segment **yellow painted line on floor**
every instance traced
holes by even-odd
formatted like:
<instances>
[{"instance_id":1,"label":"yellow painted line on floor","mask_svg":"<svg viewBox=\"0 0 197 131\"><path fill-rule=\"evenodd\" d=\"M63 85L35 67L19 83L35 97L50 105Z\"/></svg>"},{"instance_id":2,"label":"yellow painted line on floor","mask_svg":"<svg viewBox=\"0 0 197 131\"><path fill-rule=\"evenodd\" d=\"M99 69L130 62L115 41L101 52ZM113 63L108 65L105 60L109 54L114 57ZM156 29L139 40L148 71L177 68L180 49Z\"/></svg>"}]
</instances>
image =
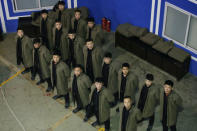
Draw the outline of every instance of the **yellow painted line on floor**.
<instances>
[{"instance_id":1,"label":"yellow painted line on floor","mask_svg":"<svg viewBox=\"0 0 197 131\"><path fill-rule=\"evenodd\" d=\"M105 131L105 128L101 128L97 131Z\"/></svg>"},{"instance_id":2,"label":"yellow painted line on floor","mask_svg":"<svg viewBox=\"0 0 197 131\"><path fill-rule=\"evenodd\" d=\"M1 87L7 83L9 81L21 74L25 69L24 67L23 69L19 71L8 79L0 84L0 88Z\"/></svg>"},{"instance_id":3,"label":"yellow painted line on floor","mask_svg":"<svg viewBox=\"0 0 197 131\"><path fill-rule=\"evenodd\" d=\"M48 131L52 131L60 125L67 119L72 115L72 112L70 112L67 114L61 119L54 124L53 123L52 127L47 130Z\"/></svg>"}]
</instances>

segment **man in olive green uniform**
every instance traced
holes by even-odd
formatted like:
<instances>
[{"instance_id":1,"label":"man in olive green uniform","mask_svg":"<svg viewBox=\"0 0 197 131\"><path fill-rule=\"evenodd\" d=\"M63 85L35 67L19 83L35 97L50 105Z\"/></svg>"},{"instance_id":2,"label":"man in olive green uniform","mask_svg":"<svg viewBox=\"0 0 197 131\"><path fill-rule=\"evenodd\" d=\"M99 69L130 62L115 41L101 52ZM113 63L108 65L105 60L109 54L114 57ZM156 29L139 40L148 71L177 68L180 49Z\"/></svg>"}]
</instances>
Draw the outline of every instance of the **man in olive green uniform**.
<instances>
[{"instance_id":1,"label":"man in olive green uniform","mask_svg":"<svg viewBox=\"0 0 197 131\"><path fill-rule=\"evenodd\" d=\"M67 47L65 43L66 38L67 34L66 28L65 30L62 26L62 25L61 21L57 20L55 21L55 25L52 31L52 43L53 43L52 47L53 51L56 50L60 50L61 52L62 58L60 58L64 61L68 60L67 59L67 57L63 54L67 53L65 52L67 48Z\"/></svg>"},{"instance_id":2,"label":"man in olive green uniform","mask_svg":"<svg viewBox=\"0 0 197 131\"><path fill-rule=\"evenodd\" d=\"M95 115L97 120L93 123L92 122L92 126L96 126L103 123L105 124L105 131L109 131L110 129L110 108L114 103L114 98L111 92L103 86L103 79L100 77L95 79L95 84L91 87L91 91L89 101L90 99L89 103L85 118L84 117L84 121L87 121L90 116Z\"/></svg>"},{"instance_id":3,"label":"man in olive green uniform","mask_svg":"<svg viewBox=\"0 0 197 131\"><path fill-rule=\"evenodd\" d=\"M155 109L159 102L159 88L153 83L154 77L152 74L147 74L146 76L145 83L141 89L140 87L138 101L137 107L142 113L143 120L149 120L149 124L147 130L147 131L151 131L154 123L155 114L154 116Z\"/></svg>"},{"instance_id":4,"label":"man in olive green uniform","mask_svg":"<svg viewBox=\"0 0 197 131\"><path fill-rule=\"evenodd\" d=\"M65 43L63 43L63 47L62 45L64 51L62 53L64 54L62 54L66 60L66 61L70 68L71 67L75 67L76 64L84 65L84 63L83 48L85 44L85 40L79 36L76 35L74 31L75 30L69 30L68 35L65 41Z\"/></svg>"},{"instance_id":5,"label":"man in olive green uniform","mask_svg":"<svg viewBox=\"0 0 197 131\"><path fill-rule=\"evenodd\" d=\"M182 99L173 89L173 82L170 80L166 80L163 87L160 92L160 119L162 123L163 127L163 131L168 131L168 129L169 127L171 131L176 131L176 125L178 114L182 109Z\"/></svg>"},{"instance_id":6,"label":"man in olive green uniform","mask_svg":"<svg viewBox=\"0 0 197 131\"><path fill-rule=\"evenodd\" d=\"M50 63L52 57L49 50L43 45L41 43L40 38L35 38L33 41L34 45L33 56L33 71L31 79L34 80L35 80L35 77L38 72L39 78L40 76L40 81L36 83L38 84L36 85L39 85L45 82L46 80L48 84L48 88L51 88L52 84L51 86L50 73L49 66L48 66Z\"/></svg>"},{"instance_id":7,"label":"man in olive green uniform","mask_svg":"<svg viewBox=\"0 0 197 131\"><path fill-rule=\"evenodd\" d=\"M122 69L119 71L118 76L118 86L119 100L120 102L124 102L123 101L124 96L130 96L133 101L135 100L136 90L137 92L139 82L138 78L134 73L130 71L130 65L127 63L123 63L122 65ZM117 110L118 112L118 109Z\"/></svg>"},{"instance_id":8,"label":"man in olive green uniform","mask_svg":"<svg viewBox=\"0 0 197 131\"><path fill-rule=\"evenodd\" d=\"M119 99L118 86L118 74L120 67L121 69L122 64L121 64L117 61L112 61L110 64L109 69L109 73L108 77L107 88L111 91L115 98L115 102L118 103Z\"/></svg>"},{"instance_id":9,"label":"man in olive green uniform","mask_svg":"<svg viewBox=\"0 0 197 131\"><path fill-rule=\"evenodd\" d=\"M74 104L75 102L77 103L77 107L73 110L73 113L77 113L79 111L84 108L85 109L87 109L87 106L89 102L89 96L90 90L92 83L88 76L84 73L83 74L83 69L82 65L76 65L74 69L71 74L70 85L71 91L72 89L72 93Z\"/></svg>"},{"instance_id":10,"label":"man in olive green uniform","mask_svg":"<svg viewBox=\"0 0 197 131\"><path fill-rule=\"evenodd\" d=\"M110 52L106 52L104 55L102 69L102 75L104 82L104 86L107 87L108 83L109 74L111 62L112 62L112 54Z\"/></svg>"},{"instance_id":11,"label":"man in olive green uniform","mask_svg":"<svg viewBox=\"0 0 197 131\"><path fill-rule=\"evenodd\" d=\"M137 123L142 119L142 115L139 109L135 108L133 104L133 101L132 101L130 96L125 96L124 99L124 104L121 104L120 107L120 114L119 127L119 131L137 131Z\"/></svg>"},{"instance_id":12,"label":"man in olive green uniform","mask_svg":"<svg viewBox=\"0 0 197 131\"><path fill-rule=\"evenodd\" d=\"M103 52L101 48L99 47L94 46L93 40L91 39L86 41L86 44L83 49L84 59L84 65L86 74L90 77L91 81L93 82L96 77L101 77L102 75L102 66L103 56Z\"/></svg>"},{"instance_id":13,"label":"man in olive green uniform","mask_svg":"<svg viewBox=\"0 0 197 131\"><path fill-rule=\"evenodd\" d=\"M53 90L56 86L57 91L57 95L52 98L57 99L59 99L57 98L64 97L65 99L65 108L68 108L70 104L69 97L68 84L68 80L70 76L70 70L68 66L68 65L61 61L61 55L60 51L54 51L53 56L53 58L50 65L51 78ZM48 92L52 90L50 89L49 89Z\"/></svg>"},{"instance_id":14,"label":"man in olive green uniform","mask_svg":"<svg viewBox=\"0 0 197 131\"><path fill-rule=\"evenodd\" d=\"M33 60L32 53L33 49L33 45L31 40L28 36L24 35L24 33L22 29L23 28L18 27L17 31L16 40L15 39L16 43L16 51L17 65L20 65L22 63L24 65L25 69L22 73L23 74L27 73L32 70L33 63L32 58Z\"/></svg>"},{"instance_id":15,"label":"man in olive green uniform","mask_svg":"<svg viewBox=\"0 0 197 131\"><path fill-rule=\"evenodd\" d=\"M34 21L32 21L32 24L36 26L40 27L40 32L42 39L43 42L42 42L51 52L52 48L52 29L54 25L54 20L50 19L48 16L48 11L44 9L45 10L43 10L40 12L41 14L39 18Z\"/></svg>"},{"instance_id":16,"label":"man in olive green uniform","mask_svg":"<svg viewBox=\"0 0 197 131\"><path fill-rule=\"evenodd\" d=\"M70 27L70 18L71 20L70 16L69 11L68 9L65 9L65 2L63 1L59 1L57 4L57 9L53 11L49 12L49 16L51 19L61 21L63 28L67 29L67 31Z\"/></svg>"},{"instance_id":17,"label":"man in olive green uniform","mask_svg":"<svg viewBox=\"0 0 197 131\"><path fill-rule=\"evenodd\" d=\"M81 19L81 11L79 10L75 10L75 15L71 20L71 29L75 31L77 35L78 35L85 39L86 37L87 24L85 20Z\"/></svg>"},{"instance_id":18,"label":"man in olive green uniform","mask_svg":"<svg viewBox=\"0 0 197 131\"><path fill-rule=\"evenodd\" d=\"M95 44L96 45L100 46L103 42L104 41L104 37L103 32L100 26L96 25L95 26L95 21L93 17L89 18L88 19L87 29L86 33L87 31L86 38L87 39L92 39Z\"/></svg>"}]
</instances>

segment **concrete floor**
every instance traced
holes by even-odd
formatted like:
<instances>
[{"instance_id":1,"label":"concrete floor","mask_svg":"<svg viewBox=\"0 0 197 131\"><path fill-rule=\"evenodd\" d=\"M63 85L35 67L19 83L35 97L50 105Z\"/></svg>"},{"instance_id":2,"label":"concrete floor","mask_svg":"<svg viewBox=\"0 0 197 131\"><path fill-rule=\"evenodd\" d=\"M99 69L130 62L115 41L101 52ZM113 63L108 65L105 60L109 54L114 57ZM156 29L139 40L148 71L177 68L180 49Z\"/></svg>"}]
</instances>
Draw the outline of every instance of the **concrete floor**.
<instances>
[{"instance_id":1,"label":"concrete floor","mask_svg":"<svg viewBox=\"0 0 197 131\"><path fill-rule=\"evenodd\" d=\"M30 81L30 74L23 75L19 75L10 80L4 85L0 89L0 131L68 131L95 131L102 127L92 128L91 123L96 119L93 117L86 123L83 122L84 112L82 111L76 114L72 113L73 106L69 109L66 110L64 107L64 101L60 100L54 101L51 97L53 96L46 96L45 90L46 86L44 83L42 86L36 86L35 81ZM108 50L112 52L114 60L119 65L123 62L129 62L132 66L133 71L137 74L140 80L140 87L143 83L145 74L149 72L153 73L155 77L155 82L159 84L163 84L166 79L172 79L175 83L175 88L177 92L181 95L184 101L184 111L179 114L178 122L177 125L178 131L197 131L197 125L196 123L197 119L197 78L189 73L181 80L178 83L173 77L150 64L127 52L119 48L114 48L114 34L107 34L106 43L103 47L104 50ZM9 78L14 75L24 67L22 66L17 66L15 57L16 51L15 52L14 34L7 34L3 42L0 42L0 83L1 83ZM115 112L115 107L111 111L111 127L112 131L118 131L119 114ZM158 108L156 111L156 117L154 126L153 131L161 131L161 124L158 117ZM138 126L138 131L145 131L148 123L145 121ZM10 107L13 112L9 111ZM4 93L5 97L2 97Z\"/></svg>"}]
</instances>

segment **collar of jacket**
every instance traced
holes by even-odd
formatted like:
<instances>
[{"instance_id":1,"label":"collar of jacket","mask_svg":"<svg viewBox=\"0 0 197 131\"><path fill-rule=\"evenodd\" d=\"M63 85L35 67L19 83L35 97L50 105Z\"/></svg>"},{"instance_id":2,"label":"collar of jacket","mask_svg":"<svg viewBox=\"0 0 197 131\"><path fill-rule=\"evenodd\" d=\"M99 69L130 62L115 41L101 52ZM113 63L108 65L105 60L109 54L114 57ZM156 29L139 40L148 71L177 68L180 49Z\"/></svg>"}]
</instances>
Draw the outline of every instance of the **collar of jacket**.
<instances>
[{"instance_id":1,"label":"collar of jacket","mask_svg":"<svg viewBox=\"0 0 197 131\"><path fill-rule=\"evenodd\" d=\"M74 43L76 39L76 35L74 39L72 39L73 43ZM69 36L68 38L67 36L69 42L70 39Z\"/></svg>"},{"instance_id":2,"label":"collar of jacket","mask_svg":"<svg viewBox=\"0 0 197 131\"><path fill-rule=\"evenodd\" d=\"M82 77L84 73L82 71L79 76L76 76L77 79L81 79L81 75ZM73 77L75 75L74 73Z\"/></svg>"}]
</instances>

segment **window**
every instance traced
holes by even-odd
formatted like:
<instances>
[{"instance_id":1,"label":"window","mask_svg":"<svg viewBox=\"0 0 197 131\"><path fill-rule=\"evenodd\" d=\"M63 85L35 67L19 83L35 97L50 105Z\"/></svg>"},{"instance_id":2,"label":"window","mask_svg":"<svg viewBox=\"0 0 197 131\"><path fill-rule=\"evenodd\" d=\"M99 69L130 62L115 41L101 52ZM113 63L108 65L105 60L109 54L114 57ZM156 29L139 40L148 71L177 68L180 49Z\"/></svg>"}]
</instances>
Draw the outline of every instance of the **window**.
<instances>
[{"instance_id":1,"label":"window","mask_svg":"<svg viewBox=\"0 0 197 131\"><path fill-rule=\"evenodd\" d=\"M14 11L16 12L27 11L40 10L44 8L46 9L46 8L50 9L60 0L14 0L12 1L14 6Z\"/></svg>"},{"instance_id":2,"label":"window","mask_svg":"<svg viewBox=\"0 0 197 131\"><path fill-rule=\"evenodd\" d=\"M187 43L189 47L194 48L196 51L197 49L197 18L196 18L192 16L190 21L190 25L188 37Z\"/></svg>"},{"instance_id":3,"label":"window","mask_svg":"<svg viewBox=\"0 0 197 131\"><path fill-rule=\"evenodd\" d=\"M196 38L197 30L197 17L190 13L177 7L166 2L165 9L164 21L163 30L163 36L169 39L174 41L178 44L194 52L197 52L197 36Z\"/></svg>"}]
</instances>

